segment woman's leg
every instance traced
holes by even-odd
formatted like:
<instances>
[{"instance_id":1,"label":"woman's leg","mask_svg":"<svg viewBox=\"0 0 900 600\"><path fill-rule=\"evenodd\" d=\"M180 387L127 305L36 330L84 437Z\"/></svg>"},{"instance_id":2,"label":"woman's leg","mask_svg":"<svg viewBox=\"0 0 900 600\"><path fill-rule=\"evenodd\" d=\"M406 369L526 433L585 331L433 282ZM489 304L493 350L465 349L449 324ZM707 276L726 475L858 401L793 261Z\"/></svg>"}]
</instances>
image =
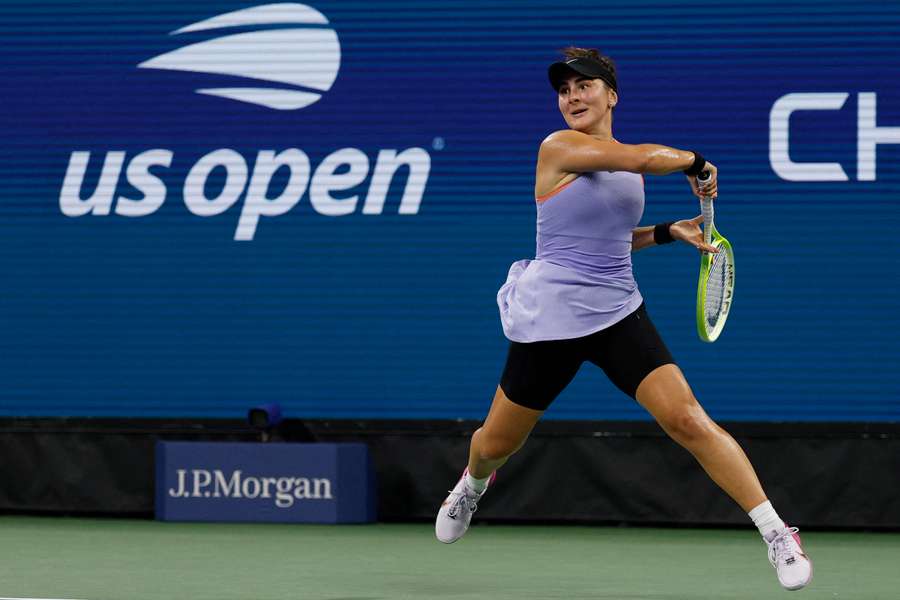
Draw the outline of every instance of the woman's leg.
<instances>
[{"instance_id":1,"label":"woman's leg","mask_svg":"<svg viewBox=\"0 0 900 600\"><path fill-rule=\"evenodd\" d=\"M584 360L582 342L577 339L524 343L512 342L509 347L506 363L489 412L482 426L473 434L470 447L468 467L469 474L476 479L487 478L524 444L536 423L553 401L573 379Z\"/></svg>"},{"instance_id":2,"label":"woman's leg","mask_svg":"<svg viewBox=\"0 0 900 600\"><path fill-rule=\"evenodd\" d=\"M518 405L508 399L500 386L498 386L488 415L482 426L474 432L470 446L468 469L470 474L477 479L485 479L506 462L508 458L522 447L533 428L544 412Z\"/></svg>"},{"instance_id":3,"label":"woman's leg","mask_svg":"<svg viewBox=\"0 0 900 600\"><path fill-rule=\"evenodd\" d=\"M467 472L457 483L443 502L436 519L435 531L438 541L452 544L466 532L480 499L487 489L492 473L524 444L536 423L553 400L575 376L584 359L579 355L580 342L568 340L511 343L504 371L488 414L483 424L472 436Z\"/></svg>"},{"instance_id":4,"label":"woman's leg","mask_svg":"<svg viewBox=\"0 0 900 600\"><path fill-rule=\"evenodd\" d=\"M713 480L748 513L767 500L754 469L740 446L729 434L709 418L694 396L680 369L674 364L667 364L657 368L647 375L637 388L636 399L651 414L670 437L689 451L698 461Z\"/></svg>"},{"instance_id":5,"label":"woman's leg","mask_svg":"<svg viewBox=\"0 0 900 600\"><path fill-rule=\"evenodd\" d=\"M672 438L692 453L712 479L750 515L769 547L769 560L776 570L779 581L786 589L795 590L806 586L812 579L812 566L808 556L803 551L796 528L787 529L767 500L754 470L742 449L733 438L710 419L697 401L679 368L674 364L667 364L652 370L637 387L636 398L645 407Z\"/></svg>"},{"instance_id":6,"label":"woman's leg","mask_svg":"<svg viewBox=\"0 0 900 600\"><path fill-rule=\"evenodd\" d=\"M467 473L459 481L442 504L436 519L435 530L437 539L444 543L452 543L459 539L467 530L478 501L485 492L492 473L505 463L507 459L523 445L543 411L515 404L507 396L499 385L485 423L472 435Z\"/></svg>"}]
</instances>

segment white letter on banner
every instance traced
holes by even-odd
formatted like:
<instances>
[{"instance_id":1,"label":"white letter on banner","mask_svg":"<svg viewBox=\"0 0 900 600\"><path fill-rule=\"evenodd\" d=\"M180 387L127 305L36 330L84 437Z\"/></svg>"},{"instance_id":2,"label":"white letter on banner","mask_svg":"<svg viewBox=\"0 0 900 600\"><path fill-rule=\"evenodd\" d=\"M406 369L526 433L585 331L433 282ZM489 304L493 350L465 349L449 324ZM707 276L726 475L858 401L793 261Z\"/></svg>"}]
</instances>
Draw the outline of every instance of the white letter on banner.
<instances>
[{"instance_id":1,"label":"white letter on banner","mask_svg":"<svg viewBox=\"0 0 900 600\"><path fill-rule=\"evenodd\" d=\"M233 205L244 190L248 173L247 166L242 156L234 150L228 149L219 149L204 156L192 167L186 178L183 191L184 202L188 209L195 215L205 217L218 215L225 211ZM217 198L210 199L205 197L204 188L208 177L212 170L220 165L226 169L226 181L222 191Z\"/></svg>"},{"instance_id":2,"label":"white letter on banner","mask_svg":"<svg viewBox=\"0 0 900 600\"><path fill-rule=\"evenodd\" d=\"M310 202L314 209L320 214L327 216L342 216L350 214L355 211L359 196L355 195L342 199L335 199L330 192L347 190L363 182L368 174L369 168L369 161L367 156L360 150L353 148L343 148L327 156L317 168L313 176L310 188ZM343 165L349 166L349 171L339 174L334 172Z\"/></svg>"},{"instance_id":3,"label":"white letter on banner","mask_svg":"<svg viewBox=\"0 0 900 600\"><path fill-rule=\"evenodd\" d=\"M295 478L295 482L294 497L297 499L309 498L309 482L308 478L303 477L299 478Z\"/></svg>"},{"instance_id":4,"label":"white letter on banner","mask_svg":"<svg viewBox=\"0 0 900 600\"><path fill-rule=\"evenodd\" d=\"M271 498L270 487L276 485L276 478L268 477L261 479L262 485L262 491L261 498Z\"/></svg>"},{"instance_id":5,"label":"white letter on banner","mask_svg":"<svg viewBox=\"0 0 900 600\"><path fill-rule=\"evenodd\" d=\"M131 160L126 171L126 175L128 182L144 195L140 198L133 199L123 196L119 196L116 204L115 213L119 215L131 217L140 217L149 215L158 210L165 200L166 196L166 186L159 178L150 172L151 166L170 167L174 152L164 149L155 149L140 153Z\"/></svg>"},{"instance_id":6,"label":"white letter on banner","mask_svg":"<svg viewBox=\"0 0 900 600\"><path fill-rule=\"evenodd\" d=\"M259 479L255 477L248 477L243 480L242 485L242 491L245 498L254 499L260 495L261 488L261 484Z\"/></svg>"},{"instance_id":7,"label":"white letter on banner","mask_svg":"<svg viewBox=\"0 0 900 600\"><path fill-rule=\"evenodd\" d=\"M876 181L876 145L881 144L900 144L900 127L876 127L876 106L877 98L875 92L863 92L858 95L858 129L857 178L861 181Z\"/></svg>"},{"instance_id":8,"label":"white letter on banner","mask_svg":"<svg viewBox=\"0 0 900 600\"><path fill-rule=\"evenodd\" d=\"M308 186L311 167L307 155L297 148L290 148L276 155L272 150L259 151L234 237L235 240L253 240L260 216L277 216L286 213L298 203ZM282 194L276 198L270 199L266 196L272 176L282 166L288 167L290 173L289 180Z\"/></svg>"},{"instance_id":9,"label":"white letter on banner","mask_svg":"<svg viewBox=\"0 0 900 600\"><path fill-rule=\"evenodd\" d=\"M792 161L789 154L789 122L792 112L800 110L838 110L843 106L849 94L845 93L790 93L778 99L774 104L770 113L770 134L769 157L773 171L781 178L790 181L847 181L848 177L839 163L797 163Z\"/></svg>"},{"instance_id":10,"label":"white letter on banner","mask_svg":"<svg viewBox=\"0 0 900 600\"><path fill-rule=\"evenodd\" d=\"M392 179L397 170L402 166L409 166L410 170L399 208L399 214L417 214L430 171L431 159L430 155L422 148L410 148L398 154L393 150L381 150L378 155L372 179L363 209L363 214L382 214L386 197Z\"/></svg>"},{"instance_id":11,"label":"white letter on banner","mask_svg":"<svg viewBox=\"0 0 900 600\"><path fill-rule=\"evenodd\" d=\"M314 478L313 481L314 490L313 497L319 499L333 499L331 491L331 480L324 478ZM323 496L322 490L324 490L324 494Z\"/></svg>"},{"instance_id":12,"label":"white letter on banner","mask_svg":"<svg viewBox=\"0 0 900 600\"><path fill-rule=\"evenodd\" d=\"M79 217L89 213L100 216L109 214L125 155L124 151L111 151L106 154L98 183L91 197L81 201L80 193L90 156L90 151L72 151L60 194L59 201L60 210L65 215L71 217Z\"/></svg>"},{"instance_id":13,"label":"white letter on banner","mask_svg":"<svg viewBox=\"0 0 900 600\"><path fill-rule=\"evenodd\" d=\"M169 488L168 495L175 498L180 497L187 497L191 494L185 489L186 485L186 469L178 469L176 471L178 479L178 487L177 492L175 489Z\"/></svg>"},{"instance_id":14,"label":"white letter on banner","mask_svg":"<svg viewBox=\"0 0 900 600\"><path fill-rule=\"evenodd\" d=\"M230 479L226 482L224 475L221 470L216 470L215 473L214 497L218 497L222 496L226 497L241 498L241 490L240 492L242 470L233 471Z\"/></svg>"},{"instance_id":15,"label":"white letter on banner","mask_svg":"<svg viewBox=\"0 0 900 600\"><path fill-rule=\"evenodd\" d=\"M293 477L281 477L277 479L276 486L277 494L275 503L278 508L289 508L294 504L294 500L290 493L293 487L294 481Z\"/></svg>"},{"instance_id":16,"label":"white letter on banner","mask_svg":"<svg viewBox=\"0 0 900 600\"><path fill-rule=\"evenodd\" d=\"M192 497L202 497L200 490L208 486L212 480L212 475L208 470L200 469L193 469L193 490Z\"/></svg>"}]
</instances>

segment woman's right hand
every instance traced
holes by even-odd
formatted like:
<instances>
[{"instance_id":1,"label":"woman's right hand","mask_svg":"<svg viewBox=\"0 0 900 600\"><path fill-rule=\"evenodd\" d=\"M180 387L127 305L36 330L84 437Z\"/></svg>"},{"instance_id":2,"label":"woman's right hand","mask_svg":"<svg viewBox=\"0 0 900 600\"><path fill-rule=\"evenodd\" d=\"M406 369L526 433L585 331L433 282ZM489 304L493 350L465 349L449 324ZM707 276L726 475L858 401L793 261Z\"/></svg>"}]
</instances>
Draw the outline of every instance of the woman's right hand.
<instances>
[{"instance_id":1,"label":"woman's right hand","mask_svg":"<svg viewBox=\"0 0 900 600\"><path fill-rule=\"evenodd\" d=\"M711 162L707 161L703 170L709 172L710 176L708 180L704 182L701 188L696 176L687 176L693 193L699 198L710 196L714 199L717 197L717 168Z\"/></svg>"}]
</instances>

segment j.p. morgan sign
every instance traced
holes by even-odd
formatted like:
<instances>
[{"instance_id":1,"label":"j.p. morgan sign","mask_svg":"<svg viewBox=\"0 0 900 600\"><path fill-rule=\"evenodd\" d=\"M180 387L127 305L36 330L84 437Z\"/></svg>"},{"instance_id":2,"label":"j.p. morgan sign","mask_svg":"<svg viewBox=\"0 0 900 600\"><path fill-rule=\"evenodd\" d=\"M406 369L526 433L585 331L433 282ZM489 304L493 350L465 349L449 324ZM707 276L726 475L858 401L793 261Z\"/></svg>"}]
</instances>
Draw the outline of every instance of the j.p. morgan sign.
<instances>
[{"instance_id":1,"label":"j.p. morgan sign","mask_svg":"<svg viewBox=\"0 0 900 600\"><path fill-rule=\"evenodd\" d=\"M192 521L244 521L337 523L344 522L369 522L375 519L374 480L366 446L362 444L268 444L246 443L159 442L157 446L156 515L159 520Z\"/></svg>"}]
</instances>

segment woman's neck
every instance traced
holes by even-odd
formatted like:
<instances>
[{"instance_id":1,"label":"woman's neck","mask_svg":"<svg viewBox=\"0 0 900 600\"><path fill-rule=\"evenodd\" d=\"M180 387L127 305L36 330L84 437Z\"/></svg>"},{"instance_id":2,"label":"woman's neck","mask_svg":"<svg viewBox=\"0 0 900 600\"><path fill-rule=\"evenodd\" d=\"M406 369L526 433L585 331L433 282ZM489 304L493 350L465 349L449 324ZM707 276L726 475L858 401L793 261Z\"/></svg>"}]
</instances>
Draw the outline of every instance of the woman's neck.
<instances>
[{"instance_id":1,"label":"woman's neck","mask_svg":"<svg viewBox=\"0 0 900 600\"><path fill-rule=\"evenodd\" d=\"M612 134L611 121L611 115L607 114L601 121L589 129L583 132L600 141L615 141Z\"/></svg>"}]
</instances>

